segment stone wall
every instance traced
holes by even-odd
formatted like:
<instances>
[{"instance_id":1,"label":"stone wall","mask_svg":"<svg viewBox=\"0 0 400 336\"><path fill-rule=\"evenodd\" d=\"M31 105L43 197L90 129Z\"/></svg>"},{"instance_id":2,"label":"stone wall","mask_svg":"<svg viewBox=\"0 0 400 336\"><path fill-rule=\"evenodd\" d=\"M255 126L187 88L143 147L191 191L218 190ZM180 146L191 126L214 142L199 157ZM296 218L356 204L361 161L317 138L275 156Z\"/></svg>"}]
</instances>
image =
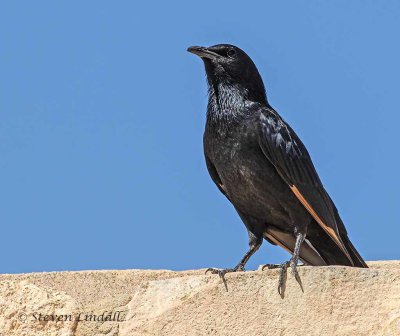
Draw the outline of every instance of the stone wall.
<instances>
[{"instance_id":1,"label":"stone wall","mask_svg":"<svg viewBox=\"0 0 400 336\"><path fill-rule=\"evenodd\" d=\"M278 270L252 271L226 275L227 291L219 276L204 274L204 270L178 272L159 270L93 271L36 273L12 275L0 275L0 336L51 335L67 336L118 335L175 335L319 335L400 335L400 261L395 261L369 262L371 269L361 269L342 267L299 267L304 293L289 272L285 296L283 300L277 291Z\"/></svg>"}]
</instances>

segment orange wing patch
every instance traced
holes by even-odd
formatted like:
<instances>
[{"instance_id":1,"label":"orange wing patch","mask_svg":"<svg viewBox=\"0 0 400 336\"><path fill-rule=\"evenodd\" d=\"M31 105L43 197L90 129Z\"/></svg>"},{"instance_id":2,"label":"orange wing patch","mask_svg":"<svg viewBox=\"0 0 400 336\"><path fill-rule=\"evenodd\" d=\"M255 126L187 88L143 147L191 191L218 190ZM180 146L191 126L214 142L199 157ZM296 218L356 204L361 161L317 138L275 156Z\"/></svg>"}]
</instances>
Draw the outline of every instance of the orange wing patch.
<instances>
[{"instance_id":1,"label":"orange wing patch","mask_svg":"<svg viewBox=\"0 0 400 336\"><path fill-rule=\"evenodd\" d=\"M290 187L292 191L306 209L315 220L326 232L329 235L348 258L353 265L353 261L345 247L336 233L332 228L325 224L307 201L300 192L297 187L293 185L294 186L290 186Z\"/></svg>"}]
</instances>

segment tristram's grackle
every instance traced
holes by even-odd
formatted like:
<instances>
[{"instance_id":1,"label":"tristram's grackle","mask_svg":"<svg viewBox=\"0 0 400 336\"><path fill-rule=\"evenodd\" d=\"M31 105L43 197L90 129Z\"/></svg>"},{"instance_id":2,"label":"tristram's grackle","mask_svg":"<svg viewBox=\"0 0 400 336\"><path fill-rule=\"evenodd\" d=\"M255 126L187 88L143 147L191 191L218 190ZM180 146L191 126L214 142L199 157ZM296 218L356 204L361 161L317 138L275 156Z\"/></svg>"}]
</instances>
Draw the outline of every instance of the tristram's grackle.
<instances>
[{"instance_id":1,"label":"tristram's grackle","mask_svg":"<svg viewBox=\"0 0 400 336\"><path fill-rule=\"evenodd\" d=\"M207 120L204 135L204 151L207 167L211 177L219 189L234 206L248 230L250 248L236 267L222 270L208 269L224 278L225 273L243 270L246 263L262 243L263 239L280 246L292 254L292 258L281 265L280 279L278 289L282 296L285 285L287 268L290 266L297 281L301 284L296 267L299 258L307 265L342 265L358 267L368 267L349 239L344 225L332 200L323 186L306 148L293 130L268 103L264 86L256 66L247 54L239 48L229 44L221 44L206 48L195 46L188 48L188 51L201 57L204 62L207 76L209 95L207 111Z\"/></svg>"}]
</instances>

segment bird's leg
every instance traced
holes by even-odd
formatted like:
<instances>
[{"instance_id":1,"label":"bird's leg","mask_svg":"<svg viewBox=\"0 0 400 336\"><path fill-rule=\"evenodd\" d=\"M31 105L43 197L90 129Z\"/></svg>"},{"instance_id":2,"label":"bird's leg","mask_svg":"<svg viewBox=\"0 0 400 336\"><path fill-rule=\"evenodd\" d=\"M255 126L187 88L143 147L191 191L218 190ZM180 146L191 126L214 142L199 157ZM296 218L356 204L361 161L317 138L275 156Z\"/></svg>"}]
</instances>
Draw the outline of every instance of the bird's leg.
<instances>
[{"instance_id":1,"label":"bird's leg","mask_svg":"<svg viewBox=\"0 0 400 336\"><path fill-rule=\"evenodd\" d=\"M244 269L245 265L253 254L258 250L262 243L262 236L260 235L256 235L249 231L249 244L250 248L243 257L237 265L233 268L222 269L208 268L205 273L209 272L213 274L218 274L223 281L226 289L227 289L227 285L226 282L225 277L224 277L226 273L241 271L242 271L246 270Z\"/></svg>"},{"instance_id":2,"label":"bird's leg","mask_svg":"<svg viewBox=\"0 0 400 336\"><path fill-rule=\"evenodd\" d=\"M305 233L297 232L296 235L296 241L294 250L292 258L288 261L282 264L279 278L278 291L282 298L284 297L284 293L286 288L287 272L287 268L290 266L292 270L292 273L299 284L303 292L301 280L297 270L297 261L298 263L300 249L306 235Z\"/></svg>"},{"instance_id":3,"label":"bird's leg","mask_svg":"<svg viewBox=\"0 0 400 336\"><path fill-rule=\"evenodd\" d=\"M243 257L237 265L233 268L222 269L208 268L205 273L210 272L213 274L220 274L218 275L222 278L227 273L240 271L244 271L245 269L244 270L245 265L253 254L258 250L261 245L261 243L251 244L250 248Z\"/></svg>"}]
</instances>

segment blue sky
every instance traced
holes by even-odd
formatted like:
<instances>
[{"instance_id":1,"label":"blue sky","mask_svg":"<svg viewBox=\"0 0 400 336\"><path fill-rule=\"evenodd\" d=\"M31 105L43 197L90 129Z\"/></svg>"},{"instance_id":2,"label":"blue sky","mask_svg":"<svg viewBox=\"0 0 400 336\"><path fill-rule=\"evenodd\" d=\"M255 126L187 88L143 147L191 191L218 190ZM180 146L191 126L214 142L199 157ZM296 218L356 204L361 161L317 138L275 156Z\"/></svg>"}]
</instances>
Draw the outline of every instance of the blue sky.
<instances>
[{"instance_id":1,"label":"blue sky","mask_svg":"<svg viewBox=\"0 0 400 336\"><path fill-rule=\"evenodd\" d=\"M66 270L147 268L186 269L234 266L247 249L247 233L234 209L211 182L203 161L202 142L207 96L203 63L185 50L189 45L237 44L253 58L264 80L270 102L294 128L308 148L323 182L338 207L353 242L366 260L399 259L399 173L400 169L398 125L400 121L399 81L400 75L398 34L400 30L400 3L395 1L261 1L248 4L232 1L170 2L96 1L9 1L0 3L0 171L1 273ZM285 251L266 243L248 263L249 270L263 263L279 263L289 258Z\"/></svg>"}]
</instances>

